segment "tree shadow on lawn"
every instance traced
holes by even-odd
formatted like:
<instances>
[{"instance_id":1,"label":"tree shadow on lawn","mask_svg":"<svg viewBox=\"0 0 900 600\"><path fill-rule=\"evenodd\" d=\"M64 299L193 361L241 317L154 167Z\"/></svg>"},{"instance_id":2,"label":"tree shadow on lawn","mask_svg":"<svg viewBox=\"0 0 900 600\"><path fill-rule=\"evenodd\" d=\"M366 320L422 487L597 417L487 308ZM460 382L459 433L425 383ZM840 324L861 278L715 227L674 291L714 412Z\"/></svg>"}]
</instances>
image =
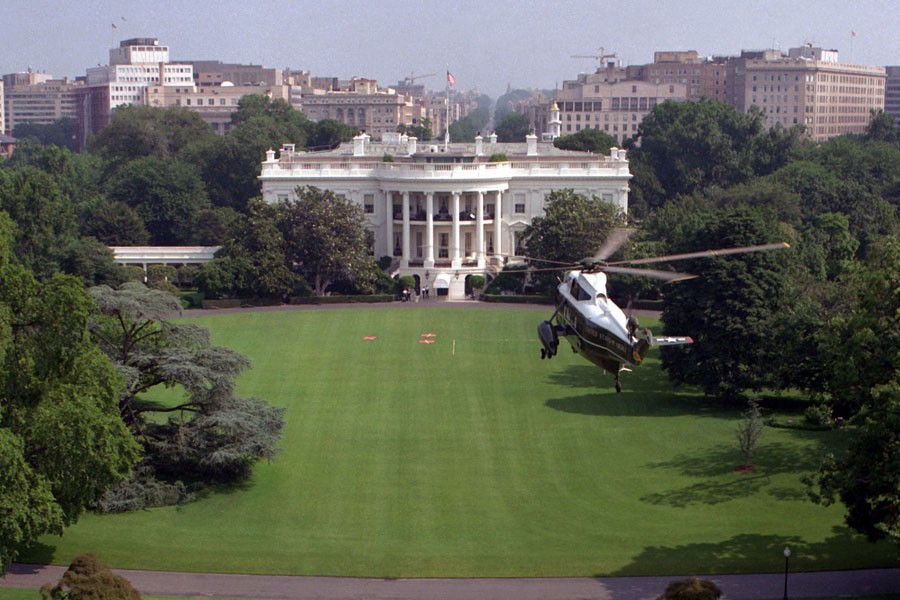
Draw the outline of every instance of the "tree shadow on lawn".
<instances>
[{"instance_id":1,"label":"tree shadow on lawn","mask_svg":"<svg viewBox=\"0 0 900 600\"><path fill-rule=\"evenodd\" d=\"M594 416L655 416L664 417L691 414L699 416L721 416L734 410L716 405L692 387L683 387L680 394L658 368L650 367L644 370L636 369L634 373L623 375L623 393L615 393L613 377L595 366L585 365L570 365L563 369L552 372L547 376L553 385L575 389L590 389L595 391L583 395L549 399L544 404L550 408L564 412Z\"/></svg>"},{"instance_id":2,"label":"tree shadow on lawn","mask_svg":"<svg viewBox=\"0 0 900 600\"><path fill-rule=\"evenodd\" d=\"M783 551L786 546L791 548L791 571L796 572L821 570L869 568L880 566L891 566L891 549L885 544L876 545L866 542L862 536L853 533L845 527L834 527L832 536L819 543L806 542L802 537L752 534L740 534L718 543L694 543L677 546L652 546L646 548L629 564L609 576L682 575L686 573L701 575L733 573L764 572L778 573L783 571L784 565Z\"/></svg>"},{"instance_id":3,"label":"tree shadow on lawn","mask_svg":"<svg viewBox=\"0 0 900 600\"><path fill-rule=\"evenodd\" d=\"M683 476L706 478L699 482L683 487L647 495L641 498L643 502L680 508L698 504L715 505L756 494L764 491L775 499L787 501L805 500L807 496L802 487L773 486L771 476L795 473L799 475L813 472L819 465L821 453L818 448L800 447L783 443L773 443L759 447L753 455L754 471L742 474L734 469L742 463L742 457L735 448L716 448L690 455L684 454L662 462L649 464L648 467L676 471Z\"/></svg>"}]
</instances>

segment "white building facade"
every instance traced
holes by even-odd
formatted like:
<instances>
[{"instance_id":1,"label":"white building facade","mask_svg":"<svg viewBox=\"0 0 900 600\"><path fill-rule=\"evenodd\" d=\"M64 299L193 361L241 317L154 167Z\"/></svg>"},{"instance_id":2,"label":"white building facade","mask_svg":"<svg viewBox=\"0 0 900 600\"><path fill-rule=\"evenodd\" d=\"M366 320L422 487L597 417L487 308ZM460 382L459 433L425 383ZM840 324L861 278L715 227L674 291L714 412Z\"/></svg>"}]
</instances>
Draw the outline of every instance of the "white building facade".
<instances>
[{"instance_id":1,"label":"white building facade","mask_svg":"<svg viewBox=\"0 0 900 600\"><path fill-rule=\"evenodd\" d=\"M543 215L546 198L555 190L568 189L590 196L594 195L616 205L622 213L627 213L630 172L625 150L612 149L610 156L562 151L530 134L525 144L497 144L495 135L487 140L477 137L474 144L420 145L416 139L398 135L378 144L363 133L352 141L331 152L295 152L292 146L268 152L260 174L263 199L271 203L295 198L297 187L312 186L333 191L363 207L368 228L373 234L373 255L393 257L392 275L412 275L420 286L428 286L438 295L460 300L465 297L467 277L477 274L491 278L508 262L524 255L520 237L535 216Z\"/></svg>"}]
</instances>

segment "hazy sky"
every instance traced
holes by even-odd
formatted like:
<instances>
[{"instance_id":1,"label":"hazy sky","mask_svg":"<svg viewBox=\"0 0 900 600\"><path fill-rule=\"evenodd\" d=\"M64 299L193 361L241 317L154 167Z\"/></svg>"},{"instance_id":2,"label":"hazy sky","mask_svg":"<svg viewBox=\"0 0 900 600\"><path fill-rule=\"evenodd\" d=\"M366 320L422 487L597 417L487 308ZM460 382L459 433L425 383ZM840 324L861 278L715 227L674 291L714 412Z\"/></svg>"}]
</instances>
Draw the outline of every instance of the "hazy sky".
<instances>
[{"instance_id":1,"label":"hazy sky","mask_svg":"<svg viewBox=\"0 0 900 600\"><path fill-rule=\"evenodd\" d=\"M83 76L87 67L108 63L108 49L131 37L155 37L170 48L171 60L202 59L304 69L317 76L370 77L388 86L409 75L437 74L419 81L431 89L443 89L447 68L454 74L459 89L477 88L494 97L513 87L551 88L581 72L592 72L596 65L592 59L571 57L615 51L626 65L651 63L654 50L696 50L702 55L733 55L743 49L788 48L810 43L840 52L841 61L881 66L900 64L900 4L895 0L617 0L532 1L486 0L407 1L395 0L144 0L0 0L0 74L33 69L59 76Z\"/></svg>"}]
</instances>

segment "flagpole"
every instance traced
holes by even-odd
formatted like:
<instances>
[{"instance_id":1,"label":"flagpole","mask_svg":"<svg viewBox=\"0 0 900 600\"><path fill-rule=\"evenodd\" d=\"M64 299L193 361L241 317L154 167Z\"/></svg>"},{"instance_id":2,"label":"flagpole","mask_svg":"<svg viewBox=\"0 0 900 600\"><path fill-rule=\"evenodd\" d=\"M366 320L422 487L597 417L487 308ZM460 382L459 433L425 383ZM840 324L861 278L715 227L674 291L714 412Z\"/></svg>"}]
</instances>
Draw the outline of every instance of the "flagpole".
<instances>
[{"instance_id":1,"label":"flagpole","mask_svg":"<svg viewBox=\"0 0 900 600\"><path fill-rule=\"evenodd\" d=\"M445 78L446 106L445 131L444 142L444 151L447 152L448 150L450 136L449 132L450 122L450 88L449 65L447 65L447 74Z\"/></svg>"}]
</instances>

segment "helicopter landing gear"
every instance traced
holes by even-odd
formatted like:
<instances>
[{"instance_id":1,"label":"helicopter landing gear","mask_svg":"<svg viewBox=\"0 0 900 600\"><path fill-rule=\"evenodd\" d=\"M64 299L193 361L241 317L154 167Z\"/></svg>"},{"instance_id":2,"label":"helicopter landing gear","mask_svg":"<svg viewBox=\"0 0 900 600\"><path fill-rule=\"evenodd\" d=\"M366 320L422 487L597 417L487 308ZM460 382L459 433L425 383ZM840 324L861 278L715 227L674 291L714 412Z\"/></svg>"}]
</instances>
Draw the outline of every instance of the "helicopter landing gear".
<instances>
[{"instance_id":1,"label":"helicopter landing gear","mask_svg":"<svg viewBox=\"0 0 900 600\"><path fill-rule=\"evenodd\" d=\"M622 389L622 387L619 374L617 373L615 376L615 388L617 393L621 393Z\"/></svg>"}]
</instances>

